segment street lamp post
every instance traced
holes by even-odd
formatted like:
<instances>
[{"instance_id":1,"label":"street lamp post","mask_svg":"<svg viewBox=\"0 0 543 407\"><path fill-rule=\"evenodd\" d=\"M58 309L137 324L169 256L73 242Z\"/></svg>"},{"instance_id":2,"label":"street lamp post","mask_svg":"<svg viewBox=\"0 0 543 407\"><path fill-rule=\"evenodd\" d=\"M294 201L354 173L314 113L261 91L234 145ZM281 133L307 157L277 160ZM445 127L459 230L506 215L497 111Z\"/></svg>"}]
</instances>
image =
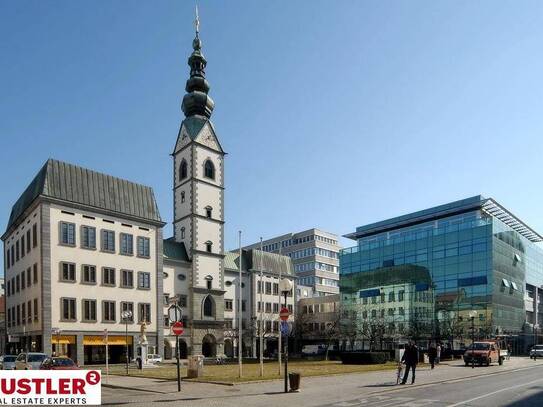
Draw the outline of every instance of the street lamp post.
<instances>
[{"instance_id":1,"label":"street lamp post","mask_svg":"<svg viewBox=\"0 0 543 407\"><path fill-rule=\"evenodd\" d=\"M477 314L478 313L474 310L473 310L469 312L469 314L471 321L472 341L472 369L474 369L475 365L475 354L474 350L475 350L474 344L475 340L475 330L474 323L475 317Z\"/></svg>"},{"instance_id":2,"label":"street lamp post","mask_svg":"<svg viewBox=\"0 0 543 407\"><path fill-rule=\"evenodd\" d=\"M287 298L293 287L292 281L287 278L283 278L279 283L279 289L284 296L285 302L284 308L288 308L287 303ZM288 391L288 337L286 337L284 343L285 341L284 348L285 346L284 357L284 390L286 394ZM283 322L286 324L289 322L285 321ZM280 333L282 336L283 332Z\"/></svg>"},{"instance_id":3,"label":"street lamp post","mask_svg":"<svg viewBox=\"0 0 543 407\"><path fill-rule=\"evenodd\" d=\"M126 375L129 375L129 356L128 335L128 324L132 317L132 311L128 310L126 310L122 312L122 317L125 323L125 346L126 368Z\"/></svg>"}]
</instances>

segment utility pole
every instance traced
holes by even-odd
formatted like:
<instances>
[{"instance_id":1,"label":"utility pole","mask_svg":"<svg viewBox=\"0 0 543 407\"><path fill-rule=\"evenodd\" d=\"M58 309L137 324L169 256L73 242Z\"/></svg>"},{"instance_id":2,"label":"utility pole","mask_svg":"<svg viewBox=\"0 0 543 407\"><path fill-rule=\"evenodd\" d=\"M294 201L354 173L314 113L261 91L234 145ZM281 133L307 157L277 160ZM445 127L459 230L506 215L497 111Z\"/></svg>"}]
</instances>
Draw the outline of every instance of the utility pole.
<instances>
[{"instance_id":1,"label":"utility pole","mask_svg":"<svg viewBox=\"0 0 543 407\"><path fill-rule=\"evenodd\" d=\"M263 241L261 236L260 238L260 294L259 299L260 297L260 310L259 333L259 349L260 371L260 376L263 377L264 375L263 352L263 310L264 306L263 299L263 292L264 288L263 283Z\"/></svg>"},{"instance_id":2,"label":"utility pole","mask_svg":"<svg viewBox=\"0 0 543 407\"><path fill-rule=\"evenodd\" d=\"M239 376L241 379L242 375L242 353L243 349L242 326L242 313L243 309L242 304L242 251L241 238L243 232L239 231L239 281L238 288L239 292L238 315L238 354Z\"/></svg>"},{"instance_id":3,"label":"utility pole","mask_svg":"<svg viewBox=\"0 0 543 407\"><path fill-rule=\"evenodd\" d=\"M281 376L282 372L281 365L282 365L281 361L282 347L282 335L281 330L279 330L278 341L278 360L279 376ZM279 309L281 306L281 292L282 291L278 290L278 299ZM281 266L279 266L279 277L278 281L280 282L282 277ZM279 242L279 255L281 255L282 251L282 242L283 241Z\"/></svg>"}]
</instances>

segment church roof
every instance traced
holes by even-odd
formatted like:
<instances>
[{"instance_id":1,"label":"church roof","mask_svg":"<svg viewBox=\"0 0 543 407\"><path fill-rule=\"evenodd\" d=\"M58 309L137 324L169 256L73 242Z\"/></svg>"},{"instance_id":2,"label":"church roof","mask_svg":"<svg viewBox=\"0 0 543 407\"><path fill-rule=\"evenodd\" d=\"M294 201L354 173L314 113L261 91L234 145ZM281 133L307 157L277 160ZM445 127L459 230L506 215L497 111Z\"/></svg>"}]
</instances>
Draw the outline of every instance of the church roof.
<instances>
[{"instance_id":1,"label":"church roof","mask_svg":"<svg viewBox=\"0 0 543 407\"><path fill-rule=\"evenodd\" d=\"M262 271L277 274L281 271L282 275L294 275L293 266L290 257L267 252L262 252ZM260 270L260 250L252 249L242 249L242 270L247 271L251 270L259 272ZM228 270L235 271L239 270L239 250L225 253L225 269Z\"/></svg>"},{"instance_id":2,"label":"church roof","mask_svg":"<svg viewBox=\"0 0 543 407\"><path fill-rule=\"evenodd\" d=\"M183 261L190 262L186 249L185 244L181 242L176 242L173 237L163 240L163 254L166 259L179 260Z\"/></svg>"},{"instance_id":3,"label":"church roof","mask_svg":"<svg viewBox=\"0 0 543 407\"><path fill-rule=\"evenodd\" d=\"M106 211L154 223L163 224L152 188L78 166L49 158L32 181L13 206L6 230L11 228L38 197L43 197L85 206L90 209Z\"/></svg>"}]
</instances>

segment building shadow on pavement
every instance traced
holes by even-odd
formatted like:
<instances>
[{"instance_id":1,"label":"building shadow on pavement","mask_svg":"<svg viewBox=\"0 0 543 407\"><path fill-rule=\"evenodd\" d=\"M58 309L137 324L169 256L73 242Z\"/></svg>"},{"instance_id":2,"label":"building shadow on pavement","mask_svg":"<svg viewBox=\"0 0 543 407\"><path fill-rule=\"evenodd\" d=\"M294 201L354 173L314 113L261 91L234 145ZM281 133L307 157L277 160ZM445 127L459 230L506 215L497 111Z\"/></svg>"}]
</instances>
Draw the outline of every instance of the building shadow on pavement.
<instances>
[{"instance_id":1,"label":"building shadow on pavement","mask_svg":"<svg viewBox=\"0 0 543 407\"><path fill-rule=\"evenodd\" d=\"M543 406L543 386L537 385L539 386L533 386L526 389L525 391L532 391L538 389L537 393L528 396L524 398L518 400L511 403L505 404L504 407L526 407Z\"/></svg>"}]
</instances>

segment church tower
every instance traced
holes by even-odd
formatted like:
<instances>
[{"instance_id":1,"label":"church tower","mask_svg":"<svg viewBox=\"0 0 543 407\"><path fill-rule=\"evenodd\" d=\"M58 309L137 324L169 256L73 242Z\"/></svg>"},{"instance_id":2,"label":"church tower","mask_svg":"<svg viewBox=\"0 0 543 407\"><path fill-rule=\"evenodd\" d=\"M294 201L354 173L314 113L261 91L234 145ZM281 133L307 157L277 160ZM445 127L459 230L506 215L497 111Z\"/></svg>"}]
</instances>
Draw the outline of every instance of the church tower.
<instances>
[{"instance_id":1,"label":"church tower","mask_svg":"<svg viewBox=\"0 0 543 407\"><path fill-rule=\"evenodd\" d=\"M212 356L223 354L224 292L224 153L210 119L215 104L208 94L210 87L205 75L205 70L207 62L202 52L202 43L199 37L199 20L196 12L196 33L192 45L193 51L188 60L190 76L186 83L182 106L185 117L181 124L173 154L174 178L174 240L183 243L192 262L188 298L189 303L188 328L191 338L191 353Z\"/></svg>"}]
</instances>

